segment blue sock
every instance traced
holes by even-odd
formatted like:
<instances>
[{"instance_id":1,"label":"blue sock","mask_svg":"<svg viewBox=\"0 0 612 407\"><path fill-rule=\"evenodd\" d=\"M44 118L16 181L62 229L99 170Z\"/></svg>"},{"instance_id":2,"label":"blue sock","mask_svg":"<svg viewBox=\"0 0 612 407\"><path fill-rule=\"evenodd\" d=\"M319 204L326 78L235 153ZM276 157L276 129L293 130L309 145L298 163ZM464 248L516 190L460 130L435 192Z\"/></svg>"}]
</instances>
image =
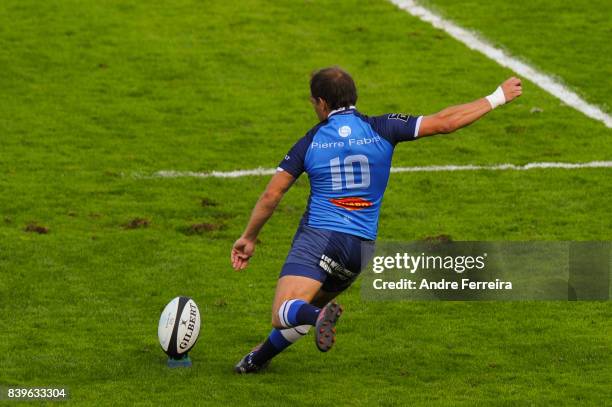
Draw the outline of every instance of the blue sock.
<instances>
[{"instance_id":1,"label":"blue sock","mask_svg":"<svg viewBox=\"0 0 612 407\"><path fill-rule=\"evenodd\" d=\"M252 358L252 362L259 366L261 366L288 347L307 333L311 326L299 326L281 330L273 329L267 339L255 353Z\"/></svg>"},{"instance_id":2,"label":"blue sock","mask_svg":"<svg viewBox=\"0 0 612 407\"><path fill-rule=\"evenodd\" d=\"M288 347L299 338L307 333L311 326L315 325L320 309L299 299L286 300L281 304L278 313L281 324L287 329L273 329L267 339L253 355L252 362L260 366L268 361Z\"/></svg>"},{"instance_id":3,"label":"blue sock","mask_svg":"<svg viewBox=\"0 0 612 407\"><path fill-rule=\"evenodd\" d=\"M305 301L297 299L284 301L279 308L278 314L281 324L285 327L290 327L302 325L310 325L314 326L320 311L320 308L314 306L305 302Z\"/></svg>"},{"instance_id":4,"label":"blue sock","mask_svg":"<svg viewBox=\"0 0 612 407\"><path fill-rule=\"evenodd\" d=\"M261 366L269 360L285 349L292 344L288 341L282 336L279 330L273 329L269 336L266 340L256 352L253 356L252 361L255 365Z\"/></svg>"}]
</instances>

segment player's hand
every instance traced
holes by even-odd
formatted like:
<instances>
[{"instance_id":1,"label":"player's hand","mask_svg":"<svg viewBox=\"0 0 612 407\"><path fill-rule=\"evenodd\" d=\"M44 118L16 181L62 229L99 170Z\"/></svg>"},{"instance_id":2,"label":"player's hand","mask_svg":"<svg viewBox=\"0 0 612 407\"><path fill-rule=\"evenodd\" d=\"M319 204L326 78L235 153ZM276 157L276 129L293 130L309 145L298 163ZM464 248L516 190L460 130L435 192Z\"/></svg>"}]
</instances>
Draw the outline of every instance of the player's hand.
<instances>
[{"instance_id":1,"label":"player's hand","mask_svg":"<svg viewBox=\"0 0 612 407\"><path fill-rule=\"evenodd\" d=\"M255 241L241 237L234 244L231 253L231 257L232 267L236 270L241 270L247 267L249 260L254 253L255 249Z\"/></svg>"},{"instance_id":2,"label":"player's hand","mask_svg":"<svg viewBox=\"0 0 612 407\"><path fill-rule=\"evenodd\" d=\"M521 79L514 77L512 77L503 82L501 86L507 103L511 102L513 100L518 97L522 95L522 86Z\"/></svg>"}]
</instances>

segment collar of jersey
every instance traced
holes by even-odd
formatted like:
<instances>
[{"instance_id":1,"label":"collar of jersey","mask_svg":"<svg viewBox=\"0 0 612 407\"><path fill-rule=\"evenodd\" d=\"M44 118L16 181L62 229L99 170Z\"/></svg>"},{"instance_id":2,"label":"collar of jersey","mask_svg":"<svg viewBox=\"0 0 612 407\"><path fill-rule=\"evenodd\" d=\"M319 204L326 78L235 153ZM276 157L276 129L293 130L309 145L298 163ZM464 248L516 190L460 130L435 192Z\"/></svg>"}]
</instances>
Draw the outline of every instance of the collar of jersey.
<instances>
[{"instance_id":1,"label":"collar of jersey","mask_svg":"<svg viewBox=\"0 0 612 407\"><path fill-rule=\"evenodd\" d=\"M333 110L329 113L327 118L329 119L332 115L343 112L346 113L347 113L352 110L355 110L355 106L352 105L348 107L349 108L344 107L337 109Z\"/></svg>"}]
</instances>

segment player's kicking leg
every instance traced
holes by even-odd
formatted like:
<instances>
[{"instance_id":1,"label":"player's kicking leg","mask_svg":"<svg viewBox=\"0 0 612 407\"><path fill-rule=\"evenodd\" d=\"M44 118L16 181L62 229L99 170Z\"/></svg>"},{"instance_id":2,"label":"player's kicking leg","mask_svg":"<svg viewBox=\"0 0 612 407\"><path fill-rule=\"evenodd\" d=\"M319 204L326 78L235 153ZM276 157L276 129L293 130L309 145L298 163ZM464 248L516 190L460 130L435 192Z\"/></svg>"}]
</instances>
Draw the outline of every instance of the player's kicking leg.
<instances>
[{"instance_id":1,"label":"player's kicking leg","mask_svg":"<svg viewBox=\"0 0 612 407\"><path fill-rule=\"evenodd\" d=\"M254 373L264 368L273 357L307 334L312 326L320 326L321 333L325 332L329 335L321 340L326 350L330 347L327 342L333 343L333 337L328 333L334 327L339 314L333 317L324 303L322 308L310 303L316 298L318 300L322 298L319 292L323 282L309 277L294 275L286 275L279 278L272 310L272 321L273 329L265 342L247 354L235 367L235 371L239 373Z\"/></svg>"},{"instance_id":2,"label":"player's kicking leg","mask_svg":"<svg viewBox=\"0 0 612 407\"><path fill-rule=\"evenodd\" d=\"M272 314L272 324L274 328L267 339L260 347L246 355L235 367L236 372L241 373L256 372L264 368L268 361L306 334L312 325L316 327L315 338L317 347L324 352L328 351L335 343L335 327L343 309L330 300L347 288L357 277L361 268L361 239L343 233L317 229L303 226L297 232L277 285Z\"/></svg>"},{"instance_id":3,"label":"player's kicking leg","mask_svg":"<svg viewBox=\"0 0 612 407\"><path fill-rule=\"evenodd\" d=\"M319 313L315 326L315 342L318 349L322 352L326 352L331 349L331 348L335 342L336 330L336 324L343 311L342 307L334 301L335 302L329 302L324 305Z\"/></svg>"},{"instance_id":4,"label":"player's kicking leg","mask_svg":"<svg viewBox=\"0 0 612 407\"><path fill-rule=\"evenodd\" d=\"M342 307L333 301L350 284L332 284L328 281L323 285L304 280L303 277L286 276L279 280L273 308L273 324L277 324L265 342L252 349L235 367L236 373L255 373L267 367L272 358L307 334L311 327L315 325L315 342L320 351L326 352L334 345L336 333L335 326L342 312ZM295 323L301 323L291 315L295 312L302 312L306 313L302 322L308 322L302 325L285 328L281 325L281 314L285 320L283 308L287 309L287 305L292 312L287 312L287 317ZM295 298L287 299L289 297L311 298L310 289L316 286L320 287L310 301L310 307L301 308L305 304L300 304ZM307 293L296 292L293 287L303 290L305 286ZM294 311L295 304L299 304L299 311ZM313 315L308 315L309 310L314 310ZM292 286L297 283L300 286Z\"/></svg>"}]
</instances>

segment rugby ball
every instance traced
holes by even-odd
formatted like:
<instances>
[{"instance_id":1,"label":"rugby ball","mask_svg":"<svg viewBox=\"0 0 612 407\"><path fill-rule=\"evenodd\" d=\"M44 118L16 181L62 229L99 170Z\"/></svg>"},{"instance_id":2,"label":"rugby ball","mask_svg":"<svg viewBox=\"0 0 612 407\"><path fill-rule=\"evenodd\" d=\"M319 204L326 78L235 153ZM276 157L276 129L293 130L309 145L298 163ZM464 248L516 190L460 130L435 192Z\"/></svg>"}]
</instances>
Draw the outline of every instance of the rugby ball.
<instances>
[{"instance_id":1,"label":"rugby ball","mask_svg":"<svg viewBox=\"0 0 612 407\"><path fill-rule=\"evenodd\" d=\"M158 329L158 336L160 344L165 353L172 358L178 359L188 352L195 344L198 338L200 330L200 312L195 302L191 298L180 296L171 300L166 306L162 312L159 322Z\"/></svg>"}]
</instances>

